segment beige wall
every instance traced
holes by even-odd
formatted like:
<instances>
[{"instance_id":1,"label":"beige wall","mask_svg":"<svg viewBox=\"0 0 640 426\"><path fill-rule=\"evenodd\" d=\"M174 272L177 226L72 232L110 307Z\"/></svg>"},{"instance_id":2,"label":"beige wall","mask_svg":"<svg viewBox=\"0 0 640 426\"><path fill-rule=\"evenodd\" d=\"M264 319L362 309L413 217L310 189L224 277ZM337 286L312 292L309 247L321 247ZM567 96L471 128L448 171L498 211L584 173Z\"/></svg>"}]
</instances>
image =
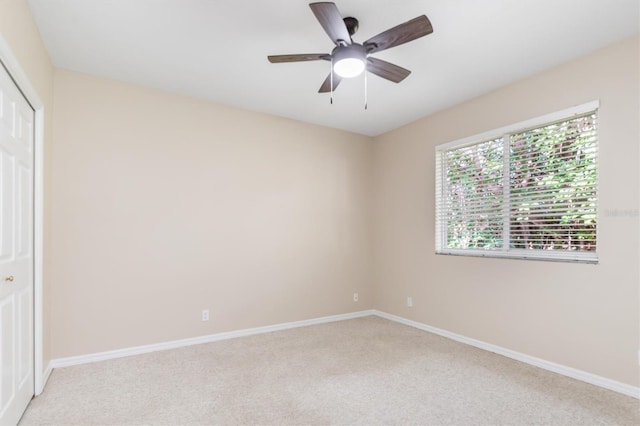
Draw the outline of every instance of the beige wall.
<instances>
[{"instance_id":1,"label":"beige wall","mask_svg":"<svg viewBox=\"0 0 640 426\"><path fill-rule=\"evenodd\" d=\"M374 144L374 306L380 310L547 360L636 386L640 385L638 361L639 339L638 237L639 151L639 52L638 39L632 39L428 117L377 138ZM596 265L442 256L434 255L434 146L597 99L600 99L600 144L598 250L600 263ZM636 214L617 216L610 213L615 210L634 210ZM406 296L413 296L414 308L405 307Z\"/></svg>"},{"instance_id":2,"label":"beige wall","mask_svg":"<svg viewBox=\"0 0 640 426\"><path fill-rule=\"evenodd\" d=\"M54 227L55 231L54 266L56 289L53 298L53 353L57 358L362 310L371 308L369 220L372 144L368 137L250 112L62 70L55 71ZM210 309L211 321L202 323L199 315L204 308ZM353 303L354 291L360 294L360 302Z\"/></svg>"},{"instance_id":3,"label":"beige wall","mask_svg":"<svg viewBox=\"0 0 640 426\"><path fill-rule=\"evenodd\" d=\"M44 313L44 338L43 355L45 368L51 358L51 303L52 291L51 268L51 255L52 239L51 214L52 199L51 195L52 183L51 175L52 171L51 163L52 155L52 133L53 75L53 68L32 16L26 0L0 0L0 33L9 46L44 106L44 261L44 286L43 291Z\"/></svg>"}]
</instances>

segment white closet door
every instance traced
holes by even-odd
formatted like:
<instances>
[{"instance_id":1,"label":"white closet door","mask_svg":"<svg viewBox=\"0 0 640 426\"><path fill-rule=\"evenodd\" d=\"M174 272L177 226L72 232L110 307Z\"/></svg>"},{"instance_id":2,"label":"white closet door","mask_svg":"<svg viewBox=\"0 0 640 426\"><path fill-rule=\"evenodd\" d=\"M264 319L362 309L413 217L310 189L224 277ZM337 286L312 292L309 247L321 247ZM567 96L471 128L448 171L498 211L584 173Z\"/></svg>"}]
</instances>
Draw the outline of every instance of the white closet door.
<instances>
[{"instance_id":1,"label":"white closet door","mask_svg":"<svg viewBox=\"0 0 640 426\"><path fill-rule=\"evenodd\" d=\"M34 393L33 302L34 274L33 249L33 212L34 114L33 110L1 64L0 65L0 424L16 425Z\"/></svg>"}]
</instances>

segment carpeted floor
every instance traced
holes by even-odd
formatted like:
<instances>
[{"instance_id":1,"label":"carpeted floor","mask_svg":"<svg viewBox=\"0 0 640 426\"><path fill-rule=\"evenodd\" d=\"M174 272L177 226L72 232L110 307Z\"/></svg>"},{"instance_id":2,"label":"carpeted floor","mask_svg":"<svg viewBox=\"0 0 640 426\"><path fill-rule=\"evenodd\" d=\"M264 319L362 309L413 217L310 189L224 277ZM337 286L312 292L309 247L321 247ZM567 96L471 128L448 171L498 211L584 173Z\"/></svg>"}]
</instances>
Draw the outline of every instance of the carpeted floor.
<instances>
[{"instance_id":1,"label":"carpeted floor","mask_svg":"<svg viewBox=\"0 0 640 426\"><path fill-rule=\"evenodd\" d=\"M151 424L166 425L220 424L229 425L408 424L425 425L534 425L640 425L640 401L632 398L377 317L362 318L235 339L55 370L43 394L32 401L20 424L97 425Z\"/></svg>"}]
</instances>

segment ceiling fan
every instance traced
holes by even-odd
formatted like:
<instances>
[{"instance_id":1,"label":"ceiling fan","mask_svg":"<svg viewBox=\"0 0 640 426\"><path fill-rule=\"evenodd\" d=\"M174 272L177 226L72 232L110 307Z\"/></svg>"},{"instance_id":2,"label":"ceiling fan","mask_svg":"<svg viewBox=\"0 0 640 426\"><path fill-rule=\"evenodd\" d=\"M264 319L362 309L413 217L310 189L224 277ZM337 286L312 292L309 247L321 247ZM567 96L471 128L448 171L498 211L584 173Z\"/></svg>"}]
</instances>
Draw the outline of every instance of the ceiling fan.
<instances>
[{"instance_id":1,"label":"ceiling fan","mask_svg":"<svg viewBox=\"0 0 640 426\"><path fill-rule=\"evenodd\" d=\"M336 46L330 54L296 54L267 56L271 63L323 60L332 62L332 70L320 87L319 93L333 92L343 78L351 78L359 75L365 70L390 81L398 83L405 79L411 71L383 60L368 55L397 46L427 35L433 32L432 24L427 17L423 15L389 29L375 36L360 44L353 41L352 37L357 31L359 24L358 20L350 16L343 19L336 5L331 2L318 2L308 4L316 18Z\"/></svg>"}]
</instances>

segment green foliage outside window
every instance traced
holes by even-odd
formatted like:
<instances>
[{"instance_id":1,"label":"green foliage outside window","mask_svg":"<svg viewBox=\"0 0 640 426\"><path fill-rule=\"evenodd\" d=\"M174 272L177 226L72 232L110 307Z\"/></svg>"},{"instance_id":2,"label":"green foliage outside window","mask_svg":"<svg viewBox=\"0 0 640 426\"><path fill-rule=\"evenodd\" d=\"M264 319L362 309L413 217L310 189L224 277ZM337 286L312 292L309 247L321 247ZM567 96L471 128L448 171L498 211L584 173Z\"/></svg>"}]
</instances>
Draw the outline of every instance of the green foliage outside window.
<instances>
[{"instance_id":1,"label":"green foliage outside window","mask_svg":"<svg viewBox=\"0 0 640 426\"><path fill-rule=\"evenodd\" d=\"M595 113L590 114L472 145L444 151L445 182L443 198L446 208L446 247L456 249L502 250L507 249L581 251L596 251L597 175L597 117Z\"/></svg>"}]
</instances>

